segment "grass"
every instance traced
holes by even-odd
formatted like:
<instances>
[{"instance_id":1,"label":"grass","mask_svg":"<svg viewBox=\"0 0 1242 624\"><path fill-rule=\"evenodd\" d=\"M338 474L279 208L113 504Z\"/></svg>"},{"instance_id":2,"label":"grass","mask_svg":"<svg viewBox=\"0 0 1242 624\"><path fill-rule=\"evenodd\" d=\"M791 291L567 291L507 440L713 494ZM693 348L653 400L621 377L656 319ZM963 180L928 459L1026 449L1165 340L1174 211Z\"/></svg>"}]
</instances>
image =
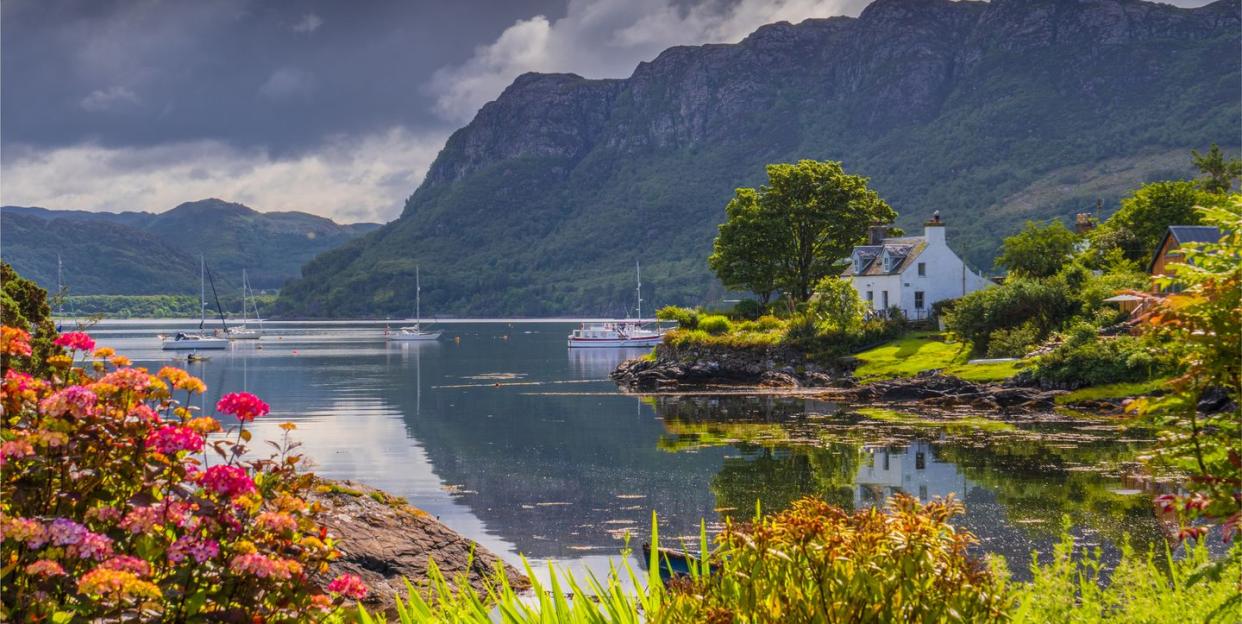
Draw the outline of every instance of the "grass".
<instances>
[{"instance_id":1,"label":"grass","mask_svg":"<svg viewBox=\"0 0 1242 624\"><path fill-rule=\"evenodd\" d=\"M1143 382L1128 382L1108 384L1079 389L1057 397L1055 402L1059 405L1068 405L1088 401L1094 401L1134 397L1149 394L1162 388L1169 382L1169 378L1163 377Z\"/></svg>"},{"instance_id":2,"label":"grass","mask_svg":"<svg viewBox=\"0 0 1242 624\"><path fill-rule=\"evenodd\" d=\"M909 377L925 371L936 370L973 382L997 381L1013 376L1024 365L1022 361L969 364L970 349L968 344L946 342L942 334L934 332L913 332L902 337L860 353L854 356L863 363L855 371L856 378L863 383L901 377Z\"/></svg>"}]
</instances>

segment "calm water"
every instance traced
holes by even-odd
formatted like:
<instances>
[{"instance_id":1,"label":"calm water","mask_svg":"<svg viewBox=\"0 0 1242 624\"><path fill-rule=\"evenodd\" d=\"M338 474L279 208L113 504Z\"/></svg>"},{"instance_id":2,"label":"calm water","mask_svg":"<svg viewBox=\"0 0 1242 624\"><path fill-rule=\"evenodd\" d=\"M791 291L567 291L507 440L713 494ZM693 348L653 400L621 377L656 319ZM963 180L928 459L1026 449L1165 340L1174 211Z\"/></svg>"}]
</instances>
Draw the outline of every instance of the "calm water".
<instances>
[{"instance_id":1,"label":"calm water","mask_svg":"<svg viewBox=\"0 0 1242 624\"><path fill-rule=\"evenodd\" d=\"M1033 549L1047 551L1068 514L1081 541L1111 550L1124 531L1140 546L1156 542L1161 534L1147 497L1130 488L1125 479L1135 453L1151 444L1143 435L1103 423L1071 418L1044 418L991 428L931 426L916 414L895 414L803 398L760 396L638 396L621 394L606 376L618 362L642 350L568 350L564 338L575 324L564 322L444 323L437 343L387 343L377 323L269 323L264 340L211 353L208 362L180 363L209 384L208 408L222 392L248 390L270 402L274 414L255 425L257 439L280 437L279 422L292 421L315 470L325 477L356 480L394 492L515 563L519 552L534 560L555 559L572 568L606 569L607 557L616 555L628 530L639 545L648 531L652 509L658 510L663 536L696 536L701 517L714 528L725 514L751 515L757 498L765 509L775 509L810 493L850 507L872 504L899 490L926 499L955 493L968 507L959 523L978 534L986 550L1003 554L1021 578ZM95 338L153 369L174 359L160 349L156 334L192 325L173 321L106 321L90 329Z\"/></svg>"}]
</instances>

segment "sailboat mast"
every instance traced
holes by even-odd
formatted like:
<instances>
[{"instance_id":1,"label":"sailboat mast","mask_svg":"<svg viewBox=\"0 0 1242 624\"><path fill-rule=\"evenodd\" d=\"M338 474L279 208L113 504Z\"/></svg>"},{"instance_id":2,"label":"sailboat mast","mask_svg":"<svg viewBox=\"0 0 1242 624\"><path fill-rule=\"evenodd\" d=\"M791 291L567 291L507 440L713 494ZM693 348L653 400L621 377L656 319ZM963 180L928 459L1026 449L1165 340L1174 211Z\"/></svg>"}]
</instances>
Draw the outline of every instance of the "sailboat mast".
<instances>
[{"instance_id":1,"label":"sailboat mast","mask_svg":"<svg viewBox=\"0 0 1242 624\"><path fill-rule=\"evenodd\" d=\"M57 312L57 316L63 316L63 301L64 297L63 274L63 268L61 255L58 252L57 257Z\"/></svg>"},{"instance_id":2,"label":"sailboat mast","mask_svg":"<svg viewBox=\"0 0 1242 624\"><path fill-rule=\"evenodd\" d=\"M203 331L205 324L205 310L206 306L205 295L205 290L206 286L205 279L205 256L200 253L200 322L199 329Z\"/></svg>"},{"instance_id":3,"label":"sailboat mast","mask_svg":"<svg viewBox=\"0 0 1242 624\"><path fill-rule=\"evenodd\" d=\"M419 267L416 264L416 327L421 327L421 294L420 271Z\"/></svg>"},{"instance_id":4,"label":"sailboat mast","mask_svg":"<svg viewBox=\"0 0 1242 624\"><path fill-rule=\"evenodd\" d=\"M247 320L247 298L246 285L247 281L246 270L247 269L243 268L242 275L242 326L245 327Z\"/></svg>"},{"instance_id":5,"label":"sailboat mast","mask_svg":"<svg viewBox=\"0 0 1242 624\"><path fill-rule=\"evenodd\" d=\"M641 271L639 261L636 259L636 275L637 313L638 319L641 323L642 317L642 308L641 285Z\"/></svg>"}]
</instances>

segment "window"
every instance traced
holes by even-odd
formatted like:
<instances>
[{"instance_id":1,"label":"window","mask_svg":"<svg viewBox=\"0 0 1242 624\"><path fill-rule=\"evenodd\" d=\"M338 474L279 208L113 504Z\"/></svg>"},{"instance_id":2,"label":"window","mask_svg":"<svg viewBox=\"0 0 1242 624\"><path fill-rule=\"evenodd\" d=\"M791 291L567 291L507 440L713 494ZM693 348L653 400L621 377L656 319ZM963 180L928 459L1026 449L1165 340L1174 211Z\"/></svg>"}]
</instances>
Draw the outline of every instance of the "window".
<instances>
[{"instance_id":1,"label":"window","mask_svg":"<svg viewBox=\"0 0 1242 624\"><path fill-rule=\"evenodd\" d=\"M926 262L919 262L917 265L917 274L922 277L926 275Z\"/></svg>"},{"instance_id":2,"label":"window","mask_svg":"<svg viewBox=\"0 0 1242 624\"><path fill-rule=\"evenodd\" d=\"M925 299L923 291L916 291L914 294L914 307L920 310L924 308L924 299Z\"/></svg>"},{"instance_id":3,"label":"window","mask_svg":"<svg viewBox=\"0 0 1242 624\"><path fill-rule=\"evenodd\" d=\"M884 272L891 272L893 268L895 258L891 255L886 253L883 257Z\"/></svg>"},{"instance_id":4,"label":"window","mask_svg":"<svg viewBox=\"0 0 1242 624\"><path fill-rule=\"evenodd\" d=\"M926 467L926 462L925 453L920 451L915 453L915 470L924 470Z\"/></svg>"},{"instance_id":5,"label":"window","mask_svg":"<svg viewBox=\"0 0 1242 624\"><path fill-rule=\"evenodd\" d=\"M870 290L869 290L867 291L866 292L866 300L870 303L874 302L874 291Z\"/></svg>"},{"instance_id":6,"label":"window","mask_svg":"<svg viewBox=\"0 0 1242 624\"><path fill-rule=\"evenodd\" d=\"M889 309L889 294L887 290L882 292L882 309Z\"/></svg>"},{"instance_id":7,"label":"window","mask_svg":"<svg viewBox=\"0 0 1242 624\"><path fill-rule=\"evenodd\" d=\"M865 264L861 254L854 254L854 273L862 273Z\"/></svg>"}]
</instances>

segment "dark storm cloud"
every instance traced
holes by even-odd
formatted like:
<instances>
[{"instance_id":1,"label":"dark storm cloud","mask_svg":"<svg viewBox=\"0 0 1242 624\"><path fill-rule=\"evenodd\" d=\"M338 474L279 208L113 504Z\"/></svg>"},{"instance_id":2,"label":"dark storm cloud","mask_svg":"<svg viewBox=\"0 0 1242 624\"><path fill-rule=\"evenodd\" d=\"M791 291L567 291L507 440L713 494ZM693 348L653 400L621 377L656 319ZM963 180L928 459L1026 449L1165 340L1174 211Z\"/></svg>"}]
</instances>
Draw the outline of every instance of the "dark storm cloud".
<instances>
[{"instance_id":1,"label":"dark storm cloud","mask_svg":"<svg viewBox=\"0 0 1242 624\"><path fill-rule=\"evenodd\" d=\"M439 67L460 63L512 22L536 13L564 11L557 1L491 2L312 1L266 2L254 0L80 1L7 0L2 4L3 52L0 62L4 83L0 129L6 142L60 147L91 139L105 146L140 145L211 138L239 145L263 145L278 153L317 145L326 135L366 133L398 125L414 129L443 123L430 114L432 100L422 84Z\"/></svg>"}]
</instances>

